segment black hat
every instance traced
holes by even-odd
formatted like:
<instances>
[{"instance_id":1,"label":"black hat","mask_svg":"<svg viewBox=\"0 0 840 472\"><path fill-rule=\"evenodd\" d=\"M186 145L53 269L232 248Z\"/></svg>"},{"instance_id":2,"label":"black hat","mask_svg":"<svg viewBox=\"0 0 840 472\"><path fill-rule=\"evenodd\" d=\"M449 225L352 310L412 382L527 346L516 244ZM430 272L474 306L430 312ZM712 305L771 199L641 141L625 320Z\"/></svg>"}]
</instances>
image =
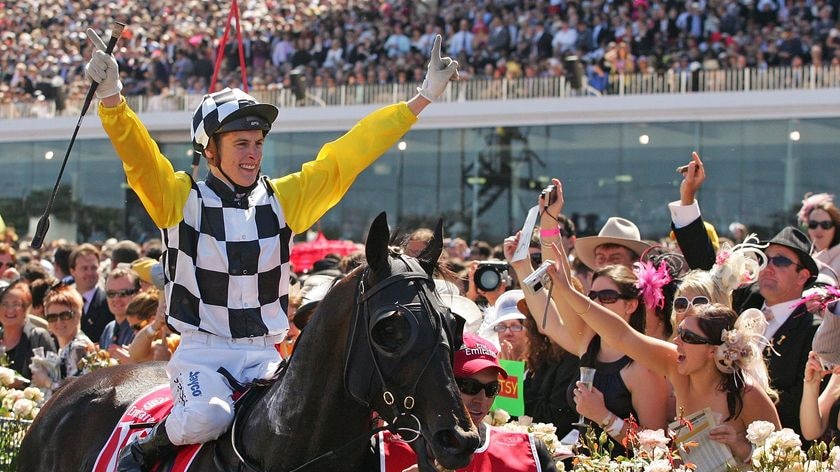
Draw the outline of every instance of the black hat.
<instances>
[{"instance_id":1,"label":"black hat","mask_svg":"<svg viewBox=\"0 0 840 472\"><path fill-rule=\"evenodd\" d=\"M815 261L810 255L812 247L812 242L807 235L798 229L792 226L788 226L783 229L769 241L763 241L764 244L773 244L785 247L795 252L800 260L801 264L809 271L810 277L805 285L806 287L811 285L816 279L819 273L819 270Z\"/></svg>"}]
</instances>

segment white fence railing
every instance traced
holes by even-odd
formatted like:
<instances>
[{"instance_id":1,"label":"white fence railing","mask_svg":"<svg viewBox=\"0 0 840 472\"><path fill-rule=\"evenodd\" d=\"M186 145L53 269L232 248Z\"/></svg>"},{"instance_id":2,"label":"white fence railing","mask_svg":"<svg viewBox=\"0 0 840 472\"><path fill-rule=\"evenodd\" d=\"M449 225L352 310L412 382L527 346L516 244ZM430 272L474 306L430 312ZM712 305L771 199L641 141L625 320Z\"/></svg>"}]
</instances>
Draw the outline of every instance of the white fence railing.
<instances>
[{"instance_id":1,"label":"white fence railing","mask_svg":"<svg viewBox=\"0 0 840 472\"><path fill-rule=\"evenodd\" d=\"M748 92L755 91L840 88L840 66L808 67L795 68L787 67L687 71L649 74L612 75L605 90L599 91L588 85L584 78L582 86L577 89L564 77L524 78L520 79L468 80L451 83L441 101L456 102L491 100L511 100L531 98L564 98L582 96L618 95L673 94L716 92ZM332 87L308 87L304 97L296 96L292 89L283 89L250 91L259 100L287 108L305 106L335 107L368 104L386 104L405 99L413 95L416 84L396 83L381 85L359 85ZM0 104L0 119L41 118L60 116L78 116L81 108L81 100L68 100L65 109L58 114L53 101L40 100L35 102ZM128 100L133 109L139 112L162 112L193 111L201 99L200 95L131 96Z\"/></svg>"}]
</instances>

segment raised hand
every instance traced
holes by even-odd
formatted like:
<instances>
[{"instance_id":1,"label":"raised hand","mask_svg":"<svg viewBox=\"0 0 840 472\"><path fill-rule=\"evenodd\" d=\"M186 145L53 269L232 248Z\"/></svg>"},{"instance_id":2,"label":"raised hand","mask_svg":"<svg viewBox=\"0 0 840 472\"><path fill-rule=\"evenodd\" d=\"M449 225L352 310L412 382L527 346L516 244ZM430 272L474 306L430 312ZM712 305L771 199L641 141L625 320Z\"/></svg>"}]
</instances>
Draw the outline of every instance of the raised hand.
<instances>
[{"instance_id":1,"label":"raised hand","mask_svg":"<svg viewBox=\"0 0 840 472\"><path fill-rule=\"evenodd\" d=\"M564 197L563 186L559 179L553 178L550 183L555 187L554 195L550 203L545 201L546 196L544 193L540 193L538 204L541 211L540 215L542 223L550 221L550 225L556 225L558 217L562 211L565 202Z\"/></svg>"},{"instance_id":2,"label":"raised hand","mask_svg":"<svg viewBox=\"0 0 840 472\"><path fill-rule=\"evenodd\" d=\"M96 32L88 27L86 34L96 49L93 53L91 59L85 67L86 75L92 80L98 83L95 94L97 98L101 99L119 94L123 87L122 83L119 78L119 70L117 62L113 55L105 53L106 45Z\"/></svg>"},{"instance_id":3,"label":"raised hand","mask_svg":"<svg viewBox=\"0 0 840 472\"><path fill-rule=\"evenodd\" d=\"M690 205L694 203L696 194L701 187L705 179L705 171L701 160L697 152L692 152L692 161L686 165L678 168L678 171L684 175L683 180L680 185L681 205Z\"/></svg>"},{"instance_id":4,"label":"raised hand","mask_svg":"<svg viewBox=\"0 0 840 472\"><path fill-rule=\"evenodd\" d=\"M458 80L458 62L448 57L441 57L441 49L442 37L438 34L435 38L433 45L425 79L422 84L417 90L420 95L432 102L440 98L452 78Z\"/></svg>"}]
</instances>

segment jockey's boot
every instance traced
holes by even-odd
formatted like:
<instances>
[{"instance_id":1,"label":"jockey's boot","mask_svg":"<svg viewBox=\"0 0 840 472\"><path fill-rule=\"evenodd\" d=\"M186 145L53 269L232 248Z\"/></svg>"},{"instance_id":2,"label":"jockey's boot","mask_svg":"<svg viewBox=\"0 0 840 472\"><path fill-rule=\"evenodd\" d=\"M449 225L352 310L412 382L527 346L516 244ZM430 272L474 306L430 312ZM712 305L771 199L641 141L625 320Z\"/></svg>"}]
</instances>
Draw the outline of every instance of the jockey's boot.
<instances>
[{"instance_id":1,"label":"jockey's boot","mask_svg":"<svg viewBox=\"0 0 840 472\"><path fill-rule=\"evenodd\" d=\"M177 446L173 445L167 435L164 421L155 425L148 435L142 438L133 440L123 448L118 459L117 472L147 472L151 471L155 464L174 455L177 450Z\"/></svg>"}]
</instances>

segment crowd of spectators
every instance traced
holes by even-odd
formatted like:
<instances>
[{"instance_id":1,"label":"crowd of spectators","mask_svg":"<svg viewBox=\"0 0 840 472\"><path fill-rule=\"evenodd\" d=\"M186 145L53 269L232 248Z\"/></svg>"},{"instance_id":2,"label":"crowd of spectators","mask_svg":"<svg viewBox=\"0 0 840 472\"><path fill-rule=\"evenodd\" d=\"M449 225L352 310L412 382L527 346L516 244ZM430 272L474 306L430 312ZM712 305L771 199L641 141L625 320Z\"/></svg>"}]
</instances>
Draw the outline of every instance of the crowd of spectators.
<instances>
[{"instance_id":1,"label":"crowd of spectators","mask_svg":"<svg viewBox=\"0 0 840 472\"><path fill-rule=\"evenodd\" d=\"M410 1L404 0L357 2L341 0L279 2L275 0L242 0L239 5L248 82L252 90L291 87L291 72L302 71L308 85L321 86L418 82L423 78L426 55L435 33L444 35L444 53L459 59L461 79L479 79L569 76L568 56L579 57L592 86L603 91L612 75L620 73L682 71L840 64L840 31L837 27L839 0L598 0ZM22 2L0 1L0 104L54 100L59 113L67 99L82 97L89 83L82 71L91 49L83 32L89 27L103 33L116 18L129 23L116 52L127 95L164 96L169 94L206 93L212 77L217 48L229 16L229 3L192 0L180 2L115 0L108 2L77 0L62 2L34 0ZM233 87L241 83L235 35L230 34L218 82Z\"/></svg>"}]
</instances>

